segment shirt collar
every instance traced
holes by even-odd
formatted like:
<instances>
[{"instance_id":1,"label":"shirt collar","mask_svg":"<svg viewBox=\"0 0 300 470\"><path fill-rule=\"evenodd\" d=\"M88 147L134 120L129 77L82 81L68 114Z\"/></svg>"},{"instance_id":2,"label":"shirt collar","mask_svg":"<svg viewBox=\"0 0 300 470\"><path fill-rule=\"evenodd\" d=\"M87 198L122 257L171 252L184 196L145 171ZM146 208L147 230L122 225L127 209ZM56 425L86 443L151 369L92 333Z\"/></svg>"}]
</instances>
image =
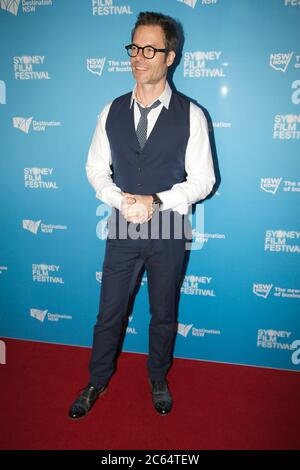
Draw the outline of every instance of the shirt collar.
<instances>
[{"instance_id":1,"label":"shirt collar","mask_svg":"<svg viewBox=\"0 0 300 470\"><path fill-rule=\"evenodd\" d=\"M157 98L163 105L167 110L169 107L170 101L171 99L172 91L167 81L166 84L166 85L164 90L161 95ZM134 101L136 99L135 96L136 87L135 87L132 93L130 104L130 108L131 108Z\"/></svg>"}]
</instances>

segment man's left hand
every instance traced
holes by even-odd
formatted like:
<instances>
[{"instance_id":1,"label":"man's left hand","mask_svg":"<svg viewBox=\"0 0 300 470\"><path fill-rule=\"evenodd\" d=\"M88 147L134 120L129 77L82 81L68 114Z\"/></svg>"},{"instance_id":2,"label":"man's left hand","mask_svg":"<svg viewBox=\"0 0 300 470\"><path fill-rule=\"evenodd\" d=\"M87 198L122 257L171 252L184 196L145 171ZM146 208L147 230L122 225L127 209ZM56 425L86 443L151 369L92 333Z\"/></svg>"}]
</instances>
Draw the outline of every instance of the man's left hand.
<instances>
[{"instance_id":1,"label":"man's left hand","mask_svg":"<svg viewBox=\"0 0 300 470\"><path fill-rule=\"evenodd\" d=\"M140 207L142 206L144 209L144 215L139 218L136 213L136 215L131 221L131 217L127 217L128 222L141 223L148 222L151 218L153 214L153 206L152 208L153 197L150 195L135 195L128 193L122 192L122 195L126 197L130 197L135 199L137 201L133 204L132 205L130 209L133 211L134 209L134 205L136 204Z\"/></svg>"}]
</instances>

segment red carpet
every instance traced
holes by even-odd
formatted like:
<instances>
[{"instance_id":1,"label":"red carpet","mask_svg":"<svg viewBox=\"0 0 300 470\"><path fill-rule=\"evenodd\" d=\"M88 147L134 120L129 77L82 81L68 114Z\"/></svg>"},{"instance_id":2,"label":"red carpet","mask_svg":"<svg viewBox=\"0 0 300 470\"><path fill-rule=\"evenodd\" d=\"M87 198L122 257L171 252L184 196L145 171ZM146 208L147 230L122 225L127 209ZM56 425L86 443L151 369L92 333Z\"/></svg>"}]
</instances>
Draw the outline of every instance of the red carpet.
<instances>
[{"instance_id":1,"label":"red carpet","mask_svg":"<svg viewBox=\"0 0 300 470\"><path fill-rule=\"evenodd\" d=\"M164 450L239 449L300 449L300 373L176 359L168 378L175 402L172 414L164 417L158 416L152 407L151 397L146 375L146 356L124 353L120 356L117 374L113 378L106 394L99 399L92 411L85 419L75 422L67 418L68 409L77 392L87 381L87 366L90 349L5 339L7 350L7 365L0 365L1 383L1 424L0 449L7 449L146 449Z\"/></svg>"}]
</instances>

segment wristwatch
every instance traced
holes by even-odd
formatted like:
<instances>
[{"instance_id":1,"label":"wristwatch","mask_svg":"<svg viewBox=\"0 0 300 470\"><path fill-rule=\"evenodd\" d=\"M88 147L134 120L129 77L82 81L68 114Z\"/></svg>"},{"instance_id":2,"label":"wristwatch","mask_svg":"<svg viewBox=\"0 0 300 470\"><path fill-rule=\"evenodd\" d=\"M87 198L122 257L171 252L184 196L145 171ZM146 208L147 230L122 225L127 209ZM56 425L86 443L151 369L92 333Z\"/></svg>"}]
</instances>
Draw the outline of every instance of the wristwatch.
<instances>
[{"instance_id":1,"label":"wristwatch","mask_svg":"<svg viewBox=\"0 0 300 470\"><path fill-rule=\"evenodd\" d=\"M153 202L152 200L152 205L153 211L159 210L161 209L163 204L161 200L157 194L152 194Z\"/></svg>"}]
</instances>

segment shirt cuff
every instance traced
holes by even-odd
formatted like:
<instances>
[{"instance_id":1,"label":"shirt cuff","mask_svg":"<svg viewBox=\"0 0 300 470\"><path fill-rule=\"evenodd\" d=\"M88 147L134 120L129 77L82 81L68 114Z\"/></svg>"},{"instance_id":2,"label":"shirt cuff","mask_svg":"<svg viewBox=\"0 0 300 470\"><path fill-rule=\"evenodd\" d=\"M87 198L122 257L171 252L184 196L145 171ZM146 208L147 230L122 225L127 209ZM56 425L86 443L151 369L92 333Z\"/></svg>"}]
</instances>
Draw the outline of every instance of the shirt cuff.
<instances>
[{"instance_id":1,"label":"shirt cuff","mask_svg":"<svg viewBox=\"0 0 300 470\"><path fill-rule=\"evenodd\" d=\"M186 195L184 191L180 188L173 187L171 190L169 190L157 193L158 196L161 200L163 204L162 210L175 209L175 207L182 205L186 205L188 203Z\"/></svg>"},{"instance_id":2,"label":"shirt cuff","mask_svg":"<svg viewBox=\"0 0 300 470\"><path fill-rule=\"evenodd\" d=\"M120 190L116 188L112 188L108 187L107 188L103 188L101 192L96 194L96 197L104 202L109 205L120 210L121 210L121 204L123 197Z\"/></svg>"}]
</instances>

